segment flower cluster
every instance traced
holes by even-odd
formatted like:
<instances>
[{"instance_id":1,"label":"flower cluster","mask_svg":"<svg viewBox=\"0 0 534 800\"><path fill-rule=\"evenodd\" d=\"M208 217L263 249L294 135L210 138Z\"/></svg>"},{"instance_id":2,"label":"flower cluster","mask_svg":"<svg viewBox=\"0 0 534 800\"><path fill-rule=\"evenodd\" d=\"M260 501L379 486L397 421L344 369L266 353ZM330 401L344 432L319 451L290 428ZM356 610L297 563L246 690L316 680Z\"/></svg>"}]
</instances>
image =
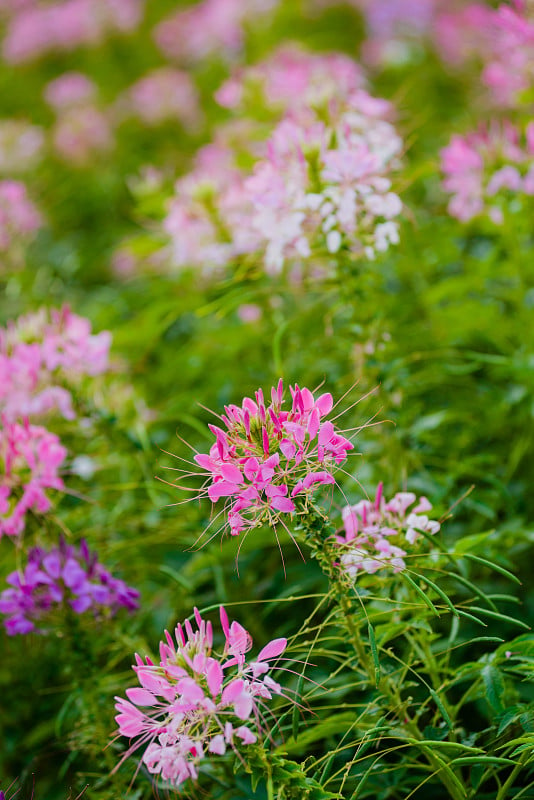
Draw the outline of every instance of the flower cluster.
<instances>
[{"instance_id":1,"label":"flower cluster","mask_svg":"<svg viewBox=\"0 0 534 800\"><path fill-rule=\"evenodd\" d=\"M219 141L201 150L193 172L178 181L163 227L169 236L172 265L179 267L190 266L218 267L242 255L263 253L267 272L279 272L287 261L298 265L315 253L328 257L343 248L356 256L371 259L399 240L397 219L403 207L400 199L391 189L391 174L398 165L402 142L390 120L393 110L388 102L374 98L358 87L363 80L358 66L341 56L309 56L293 49L279 51L276 58L232 78L218 93L219 102L237 108L249 82L263 84L267 106L276 95L283 110L285 103L289 108L266 142L258 139L259 125L226 127L219 135ZM242 148L256 163L249 173L237 166Z\"/></svg>"},{"instance_id":2,"label":"flower cluster","mask_svg":"<svg viewBox=\"0 0 534 800\"><path fill-rule=\"evenodd\" d=\"M386 101L376 99L361 90L354 93L333 122L327 126L313 113L304 113L295 118L287 117L277 127L267 144L267 157L257 163L253 174L244 185L250 199L252 228L259 236L265 252L266 269L271 272L279 271L287 259L304 260L317 251L333 255L344 248L357 256L371 259L399 241L397 218L402 210L402 204L397 194L391 191L390 173L397 165L402 143L393 126L388 120L392 110Z\"/></svg>"},{"instance_id":3,"label":"flower cluster","mask_svg":"<svg viewBox=\"0 0 534 800\"><path fill-rule=\"evenodd\" d=\"M106 331L92 335L90 321L72 313L67 306L59 310L47 311L43 309L35 313L20 318L0 331L0 410L6 419L12 420L23 417L33 417L56 409L66 418L70 419L74 417L71 394L61 383L74 384L83 376L95 376L107 370L111 334Z\"/></svg>"},{"instance_id":4,"label":"flower cluster","mask_svg":"<svg viewBox=\"0 0 534 800\"><path fill-rule=\"evenodd\" d=\"M366 82L361 67L352 59L340 53L319 54L307 52L299 46L286 44L276 50L266 59L258 64L239 69L220 87L216 94L216 99L221 106L234 110L240 110L248 103L257 107L260 97L266 107L276 110L294 110L298 107L316 107L325 105L330 101L349 97L354 92L365 87Z\"/></svg>"},{"instance_id":5,"label":"flower cluster","mask_svg":"<svg viewBox=\"0 0 534 800\"><path fill-rule=\"evenodd\" d=\"M179 10L158 24L154 32L156 43L166 57L179 61L201 61L214 54L232 56L242 48L244 28L246 22L270 11L278 4L279 0L210 0L202 0L190 8Z\"/></svg>"},{"instance_id":6,"label":"flower cluster","mask_svg":"<svg viewBox=\"0 0 534 800\"><path fill-rule=\"evenodd\" d=\"M0 173L9 175L20 174L31 171L39 162L43 154L44 138L43 130L38 126L30 124L21 120L9 119L1 119L0 124Z\"/></svg>"},{"instance_id":7,"label":"flower cluster","mask_svg":"<svg viewBox=\"0 0 534 800\"><path fill-rule=\"evenodd\" d=\"M24 530L26 514L30 511L41 513L48 511L51 505L45 489L61 489L65 486L58 472L66 456L66 450L60 443L59 438L42 427L26 424L12 423L3 418L0 424L0 535L17 536Z\"/></svg>"},{"instance_id":8,"label":"flower cluster","mask_svg":"<svg viewBox=\"0 0 534 800\"><path fill-rule=\"evenodd\" d=\"M210 429L217 439L207 454L197 454L194 461L211 475L207 493L212 502L227 497L227 516L232 536L267 522L274 527L281 514L293 513L296 509L295 499L305 502L318 486L334 484L334 470L346 460L347 453L354 445L337 431L332 421L325 420L333 406L332 396L326 393L315 399L311 391L305 388L290 387L292 401L290 409L284 409L283 386L281 379L278 386L271 390L271 403L266 406L262 390L256 392L255 399L245 398L241 406L231 405L226 407L221 419L227 430L210 424Z\"/></svg>"},{"instance_id":9,"label":"flower cluster","mask_svg":"<svg viewBox=\"0 0 534 800\"><path fill-rule=\"evenodd\" d=\"M82 45L99 45L108 32L128 33L137 27L142 17L143 7L142 0L56 0L56 2L23 7L9 21L2 49L5 60L13 64L28 62L36 59L51 51L70 51Z\"/></svg>"},{"instance_id":10,"label":"flower cluster","mask_svg":"<svg viewBox=\"0 0 534 800\"><path fill-rule=\"evenodd\" d=\"M464 222L481 215L488 216L495 224L501 224L504 218L504 212L510 204L510 196L522 195L534 196L534 123L528 124L524 137L516 126L509 122L495 123L465 136L455 135L448 146L442 152L442 169L445 175L444 189L453 195L449 204L449 213Z\"/></svg>"},{"instance_id":11,"label":"flower cluster","mask_svg":"<svg viewBox=\"0 0 534 800\"><path fill-rule=\"evenodd\" d=\"M75 72L66 72L45 87L45 99L58 115L51 132L54 146L61 158L77 166L88 164L93 154L109 152L114 144L111 121L105 111L100 108L96 101L98 92L96 85L83 74Z\"/></svg>"},{"instance_id":12,"label":"flower cluster","mask_svg":"<svg viewBox=\"0 0 534 800\"><path fill-rule=\"evenodd\" d=\"M117 101L117 108L125 113L137 116L148 126L156 126L168 120L180 120L187 128L194 129L198 127L201 117L198 94L193 82L187 72L170 67L161 67L147 73L127 90Z\"/></svg>"},{"instance_id":13,"label":"flower cluster","mask_svg":"<svg viewBox=\"0 0 534 800\"><path fill-rule=\"evenodd\" d=\"M379 484L374 501L364 500L352 506L346 506L342 512L345 534L336 536L337 541L340 546L340 562L343 569L354 581L361 572L372 574L385 567L392 568L395 573L406 569L404 558L407 554L405 547L413 547L423 536L422 531L434 536L440 529L440 523L428 518L427 513L433 507L425 496L417 497L413 492L400 492L387 502L383 496L382 484Z\"/></svg>"},{"instance_id":14,"label":"flower cluster","mask_svg":"<svg viewBox=\"0 0 534 800\"><path fill-rule=\"evenodd\" d=\"M530 105L533 100L532 91L534 84L534 8L529 0L512 0L512 5L502 5L491 14L490 21L488 43L488 51L485 55L485 66L482 79L491 90L493 98L498 105L515 107L523 102L523 95L527 95L526 100Z\"/></svg>"},{"instance_id":15,"label":"flower cluster","mask_svg":"<svg viewBox=\"0 0 534 800\"><path fill-rule=\"evenodd\" d=\"M281 638L273 640L262 649L255 661L248 662L246 656L252 645L250 634L235 620L230 624L225 610L221 606L220 615L225 641L223 652L217 656L213 650L212 623L204 621L195 608L196 631L188 620L175 629L176 644L166 631L166 641L160 644L160 660L157 665L147 657L146 662L137 655L134 668L142 688L127 689L127 699L117 698L117 721L120 733L129 738L140 737L128 753L149 741L141 761L151 773L159 775L176 789L189 779L197 779L199 765L208 754L223 754L230 748L237 752L244 746L254 743L264 731L266 702L274 695L282 695L282 688L268 674L273 667L272 662L284 652L287 642Z\"/></svg>"},{"instance_id":16,"label":"flower cluster","mask_svg":"<svg viewBox=\"0 0 534 800\"><path fill-rule=\"evenodd\" d=\"M29 199L25 185L19 181L9 180L0 181L0 253L6 254L12 249L22 246L32 239L36 231L41 227L42 221L41 215L31 200Z\"/></svg>"},{"instance_id":17,"label":"flower cluster","mask_svg":"<svg viewBox=\"0 0 534 800\"><path fill-rule=\"evenodd\" d=\"M84 539L77 548L61 540L59 546L48 550L37 547L29 551L27 564L23 572L13 572L6 578L10 587L0 594L0 613L7 615L4 624L8 634L45 633L46 629L42 627L52 623L54 615L63 608L70 607L75 613L80 614L90 611L96 616L113 616L122 608L132 611L138 608L139 592L113 576L98 560L96 555L90 552Z\"/></svg>"}]
</instances>

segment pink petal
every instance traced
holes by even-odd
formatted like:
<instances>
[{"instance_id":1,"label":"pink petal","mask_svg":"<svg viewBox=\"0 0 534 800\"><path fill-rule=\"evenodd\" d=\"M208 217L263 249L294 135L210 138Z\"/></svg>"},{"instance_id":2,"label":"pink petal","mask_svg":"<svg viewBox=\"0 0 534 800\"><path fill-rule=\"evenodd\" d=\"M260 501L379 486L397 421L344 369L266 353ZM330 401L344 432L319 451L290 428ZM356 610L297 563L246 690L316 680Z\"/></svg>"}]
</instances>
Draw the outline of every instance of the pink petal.
<instances>
[{"instance_id":1,"label":"pink petal","mask_svg":"<svg viewBox=\"0 0 534 800\"><path fill-rule=\"evenodd\" d=\"M277 510L283 512L290 513L295 510L295 506L293 502L289 498L281 497L274 497L271 501L271 506Z\"/></svg>"},{"instance_id":2,"label":"pink petal","mask_svg":"<svg viewBox=\"0 0 534 800\"><path fill-rule=\"evenodd\" d=\"M315 406L319 411L321 416L326 416L332 410L333 404L333 396L329 393L324 393L316 400Z\"/></svg>"},{"instance_id":3,"label":"pink petal","mask_svg":"<svg viewBox=\"0 0 534 800\"><path fill-rule=\"evenodd\" d=\"M132 688L125 691L128 697L134 704L142 706L150 706L154 705L155 701L154 695L150 692L144 689L140 688Z\"/></svg>"},{"instance_id":4,"label":"pink petal","mask_svg":"<svg viewBox=\"0 0 534 800\"><path fill-rule=\"evenodd\" d=\"M257 659L259 662L269 660L278 656L287 648L287 639L283 638L278 638L268 643L260 652Z\"/></svg>"},{"instance_id":5,"label":"pink petal","mask_svg":"<svg viewBox=\"0 0 534 800\"><path fill-rule=\"evenodd\" d=\"M212 660L206 671L206 677L209 690L213 697L217 696L221 690L223 679L223 671L218 661Z\"/></svg>"},{"instance_id":6,"label":"pink petal","mask_svg":"<svg viewBox=\"0 0 534 800\"><path fill-rule=\"evenodd\" d=\"M211 501L215 502L222 497L227 497L237 493L239 491L239 487L232 483L222 480L224 481L219 481L213 484L208 487L208 495Z\"/></svg>"},{"instance_id":7,"label":"pink petal","mask_svg":"<svg viewBox=\"0 0 534 800\"><path fill-rule=\"evenodd\" d=\"M237 484L243 483L243 477L241 471L235 466L231 464L226 464L221 467L221 474L224 479L232 483Z\"/></svg>"}]
</instances>

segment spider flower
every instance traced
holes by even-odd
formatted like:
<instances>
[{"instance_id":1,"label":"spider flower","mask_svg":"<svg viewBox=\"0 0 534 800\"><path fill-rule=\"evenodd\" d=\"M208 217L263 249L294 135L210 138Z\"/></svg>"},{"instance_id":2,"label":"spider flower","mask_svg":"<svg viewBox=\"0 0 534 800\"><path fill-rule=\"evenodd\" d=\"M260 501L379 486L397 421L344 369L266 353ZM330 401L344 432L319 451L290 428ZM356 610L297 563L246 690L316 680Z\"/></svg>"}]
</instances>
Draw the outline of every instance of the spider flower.
<instances>
[{"instance_id":1,"label":"spider flower","mask_svg":"<svg viewBox=\"0 0 534 800\"><path fill-rule=\"evenodd\" d=\"M352 506L346 506L342 512L344 527L344 535L339 535L335 538L340 546L340 564L345 571L353 580L362 572L372 574L385 567L392 569L395 573L406 569L404 558L407 554L407 549L414 548L417 542L423 538L421 531L434 535L440 530L440 523L428 518L427 513L433 507L425 496L418 497L413 492L400 492L387 502L383 496L382 484L378 485L375 501L363 500Z\"/></svg>"},{"instance_id":2,"label":"spider flower","mask_svg":"<svg viewBox=\"0 0 534 800\"><path fill-rule=\"evenodd\" d=\"M121 607L133 612L138 606L139 592L112 575L97 559L96 554L90 552L84 539L78 548L61 540L58 547L47 550L37 547L29 551L27 564L24 570L11 573L6 579L10 587L0 594L0 613L7 615L4 624L9 635L47 632L46 625L50 625L59 611L67 606L78 614L90 612L97 618L114 616Z\"/></svg>"},{"instance_id":3,"label":"spider flower","mask_svg":"<svg viewBox=\"0 0 534 800\"><path fill-rule=\"evenodd\" d=\"M25 245L33 239L37 230L42 226L42 219L41 215L31 200L29 199L25 185L19 181L9 180L0 181L0 253L9 255L10 251Z\"/></svg>"},{"instance_id":4,"label":"spider flower","mask_svg":"<svg viewBox=\"0 0 534 800\"><path fill-rule=\"evenodd\" d=\"M117 722L120 734L135 741L125 755L148 743L141 760L150 773L156 774L176 788L189 779L195 780L202 761L214 755L222 755L229 749L238 752L267 734L265 713L267 701L282 693L282 688L269 674L275 660L284 652L287 642L282 638L273 640L260 651L255 661L246 660L252 645L250 634L235 620L230 625L225 609L220 607L220 618L226 644L221 653L214 653L212 625L195 609L196 630L188 620L175 628L175 643L169 633L165 632L166 641L160 643L160 659L158 664L147 657L144 662L137 654L134 669L142 688L133 688L126 691L127 699L117 697Z\"/></svg>"},{"instance_id":5,"label":"spider flower","mask_svg":"<svg viewBox=\"0 0 534 800\"><path fill-rule=\"evenodd\" d=\"M347 95L344 86L327 104L326 117L310 106L292 103L292 110L279 122L266 142L255 142L253 132L249 139L253 144L248 153L256 161L249 173L237 166L239 153L248 148L219 143L202 149L193 172L179 180L163 226L170 239L171 258L177 266L221 266L240 256L259 253L263 255L266 271L278 273L288 261L298 265L317 254L328 259L343 249L358 257L371 259L399 240L397 219L402 209L401 199L392 190L391 174L398 168L402 142L389 118L393 112L389 102L369 96L362 88Z\"/></svg>"},{"instance_id":6,"label":"spider flower","mask_svg":"<svg viewBox=\"0 0 534 800\"><path fill-rule=\"evenodd\" d=\"M180 61L198 62L215 55L224 58L230 58L242 49L244 36L244 29L248 21L256 19L260 16L264 17L278 4L278 0L207 0L202 1L186 9L180 9L159 23L154 30L154 37L157 45L166 57Z\"/></svg>"},{"instance_id":7,"label":"spider flower","mask_svg":"<svg viewBox=\"0 0 534 800\"><path fill-rule=\"evenodd\" d=\"M442 152L442 169L445 175L443 186L452 196L448 208L450 214L464 223L478 216L486 216L497 225L504 221L504 213L510 206L510 198L534 195L534 123L528 123L524 136L518 127L507 121L502 123L495 122L466 136L454 135L450 143Z\"/></svg>"},{"instance_id":8,"label":"spider flower","mask_svg":"<svg viewBox=\"0 0 534 800\"><path fill-rule=\"evenodd\" d=\"M44 414L56 409L67 419L74 419L71 394L62 384L74 385L84 376L95 376L107 370L111 334L106 331L92 335L90 321L74 314L66 306L59 310L39 311L19 318L0 331L0 410L6 419L12 420Z\"/></svg>"},{"instance_id":9,"label":"spider flower","mask_svg":"<svg viewBox=\"0 0 534 800\"><path fill-rule=\"evenodd\" d=\"M66 457L66 450L60 443L59 438L42 427L26 424L11 423L4 419L0 423L0 535L16 536L24 531L26 516L29 512L45 513L52 507L46 489L63 489L64 485L58 471Z\"/></svg>"},{"instance_id":10,"label":"spider flower","mask_svg":"<svg viewBox=\"0 0 534 800\"><path fill-rule=\"evenodd\" d=\"M267 406L261 389L256 392L255 399L245 398L241 406L233 405L227 406L221 418L226 430L210 424L210 428L216 439L208 454L196 454L195 461L211 476L207 494L213 503L226 497L227 517L231 535L239 535L242 531L269 522L272 526L285 514L290 514L297 509L297 502L306 502L318 487L335 483L334 472L346 459L347 453L354 445L337 431L333 423L326 419L333 406L332 396L326 392L316 399L308 388L290 387L292 403L287 409L283 396L283 384L281 379L276 387L271 390L271 402Z\"/></svg>"},{"instance_id":11,"label":"spider flower","mask_svg":"<svg viewBox=\"0 0 534 800\"><path fill-rule=\"evenodd\" d=\"M279 48L265 60L257 64L236 70L232 76L220 87L215 96L218 103L224 107L242 111L244 106L257 106L259 89L262 103L268 108L285 110L299 106L323 106L333 99L338 102L342 98L349 98L352 93L366 86L363 71L357 62L342 53L319 54L307 52L299 46L291 44Z\"/></svg>"}]
</instances>

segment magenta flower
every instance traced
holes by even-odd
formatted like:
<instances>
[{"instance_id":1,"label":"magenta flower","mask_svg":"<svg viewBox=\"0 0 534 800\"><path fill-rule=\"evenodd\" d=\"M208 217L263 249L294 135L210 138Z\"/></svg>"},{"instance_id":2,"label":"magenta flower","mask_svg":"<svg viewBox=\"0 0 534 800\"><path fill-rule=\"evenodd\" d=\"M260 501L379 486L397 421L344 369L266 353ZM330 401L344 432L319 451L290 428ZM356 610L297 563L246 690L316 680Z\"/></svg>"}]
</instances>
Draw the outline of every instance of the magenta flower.
<instances>
[{"instance_id":1,"label":"magenta flower","mask_svg":"<svg viewBox=\"0 0 534 800\"><path fill-rule=\"evenodd\" d=\"M19 535L25 528L26 514L30 511L37 513L45 513L52 507L46 489L64 489L64 484L58 472L66 456L66 450L60 443L59 438L42 427L28 424L21 425L4 420L0 421L0 539L3 535L14 536Z\"/></svg>"},{"instance_id":2,"label":"magenta flower","mask_svg":"<svg viewBox=\"0 0 534 800\"><path fill-rule=\"evenodd\" d=\"M342 512L345 534L336 536L337 541L340 546L340 562L343 569L354 581L360 572L371 574L386 567L398 572L407 568L404 558L407 554L406 546L411 550L423 536L422 531L434 536L440 529L440 523L427 517L426 513L433 507L425 496L417 497L413 492L398 492L389 502L384 499L380 482L374 501L363 500L352 506L346 506Z\"/></svg>"},{"instance_id":3,"label":"magenta flower","mask_svg":"<svg viewBox=\"0 0 534 800\"><path fill-rule=\"evenodd\" d=\"M142 756L142 762L151 774L156 774L176 789L189 779L196 780L202 760L214 755L222 755L229 749L238 752L267 734L266 703L275 695L282 695L282 687L268 674L276 660L284 651L288 642L282 638L273 640L262 649L255 661L248 661L246 655L253 645L248 632L236 621L230 623L223 607L219 612L226 643L221 654L214 654L212 627L195 608L196 631L188 620L175 628L176 645L169 633L165 632L166 641L160 643L160 661L156 665L148 656L144 661L137 654L134 668L142 688L133 688L126 691L127 699L117 697L117 722L120 734L135 740L125 757L141 746L148 744Z\"/></svg>"},{"instance_id":4,"label":"magenta flower","mask_svg":"<svg viewBox=\"0 0 534 800\"><path fill-rule=\"evenodd\" d=\"M194 461L211 476L206 492L213 503L226 497L226 510L230 533L234 535L267 522L271 525L297 510L297 502L302 509L318 487L335 483L334 472L346 459L347 452L353 448L352 443L337 431L333 423L325 419L332 409L333 401L331 394L323 394L316 399L308 388L290 387L292 401L290 409L284 409L283 384L281 379L276 388L271 389L271 403L266 406L262 390L256 392L255 399L245 398L241 406L232 405L225 407L225 414L220 417L226 430L213 425L209 426L216 439L208 454L197 454Z\"/></svg>"},{"instance_id":5,"label":"magenta flower","mask_svg":"<svg viewBox=\"0 0 534 800\"><path fill-rule=\"evenodd\" d=\"M37 547L29 551L27 564L24 570L11 573L6 580L11 587L0 594L0 613L6 615L4 625L9 635L47 632L46 626L51 626L59 612L67 605L77 614L88 612L99 618L114 616L121 607L134 612L138 607L139 592L115 577L97 560L97 556L89 551L84 539L78 548L67 544L62 539L58 547L48 550Z\"/></svg>"}]
</instances>

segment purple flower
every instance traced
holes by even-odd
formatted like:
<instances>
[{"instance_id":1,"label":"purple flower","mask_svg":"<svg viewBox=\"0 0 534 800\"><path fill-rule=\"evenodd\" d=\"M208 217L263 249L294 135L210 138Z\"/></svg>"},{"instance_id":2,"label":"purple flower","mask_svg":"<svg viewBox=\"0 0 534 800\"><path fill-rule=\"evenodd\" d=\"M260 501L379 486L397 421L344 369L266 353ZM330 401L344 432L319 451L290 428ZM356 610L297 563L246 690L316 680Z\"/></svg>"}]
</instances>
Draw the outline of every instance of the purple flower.
<instances>
[{"instance_id":1,"label":"purple flower","mask_svg":"<svg viewBox=\"0 0 534 800\"><path fill-rule=\"evenodd\" d=\"M38 547L32 548L29 553L27 566L23 572L14 571L6 579L11 588L5 589L0 595L0 614L7 615L4 624L9 635L24 634L29 632L46 633L46 629L37 626L51 622L52 614L68 606L76 613L81 614L90 610L96 616L112 616L123 607L132 612L138 608L139 592L113 576L97 559L97 555L90 552L84 539L78 547L68 545L62 538L58 547L48 551Z\"/></svg>"}]
</instances>

